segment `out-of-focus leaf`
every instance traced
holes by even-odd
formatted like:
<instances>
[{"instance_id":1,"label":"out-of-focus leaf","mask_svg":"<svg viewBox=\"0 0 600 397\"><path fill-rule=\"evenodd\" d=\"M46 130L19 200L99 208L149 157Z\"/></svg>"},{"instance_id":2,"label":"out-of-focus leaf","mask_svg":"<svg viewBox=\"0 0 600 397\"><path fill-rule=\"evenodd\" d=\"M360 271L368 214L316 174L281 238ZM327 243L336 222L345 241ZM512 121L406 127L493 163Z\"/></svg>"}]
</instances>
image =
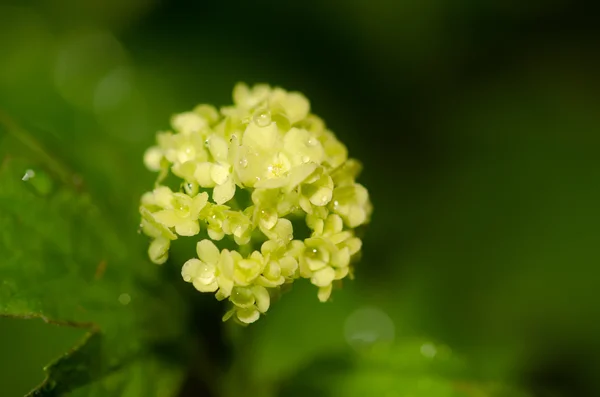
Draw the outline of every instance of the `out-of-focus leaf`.
<instances>
[{"instance_id":1,"label":"out-of-focus leaf","mask_svg":"<svg viewBox=\"0 0 600 397\"><path fill-rule=\"evenodd\" d=\"M376 344L365 349L325 360L317 360L283 384L277 395L281 397L288 397L304 395L349 397L371 395L429 397L474 397L527 396L524 393L499 383L477 378L470 374L470 369L462 359L451 352L448 347L417 339L405 339L392 344Z\"/></svg>"},{"instance_id":2,"label":"out-of-focus leaf","mask_svg":"<svg viewBox=\"0 0 600 397\"><path fill-rule=\"evenodd\" d=\"M39 383L43 378L43 367L51 362L75 345L85 334L85 330L45 323L41 320L26 320L16 318L0 317L0 352L0 368L10 368L10 371L0 371L0 382L4 395L11 396L22 396L31 390L32 386Z\"/></svg>"},{"instance_id":3,"label":"out-of-focus leaf","mask_svg":"<svg viewBox=\"0 0 600 397\"><path fill-rule=\"evenodd\" d=\"M182 370L177 365L164 362L155 354L156 346L164 346L182 339L183 306L168 285L160 284L158 268L148 263L142 241L135 232L100 210L90 195L82 190L64 165L32 143L34 139L22 131L0 134L0 286L0 315L21 318L40 318L60 325L80 327L88 331L81 343L46 368L47 378L30 396L58 396L87 385L85 391L77 391L75 395L147 395L166 396L176 394Z\"/></svg>"}]
</instances>

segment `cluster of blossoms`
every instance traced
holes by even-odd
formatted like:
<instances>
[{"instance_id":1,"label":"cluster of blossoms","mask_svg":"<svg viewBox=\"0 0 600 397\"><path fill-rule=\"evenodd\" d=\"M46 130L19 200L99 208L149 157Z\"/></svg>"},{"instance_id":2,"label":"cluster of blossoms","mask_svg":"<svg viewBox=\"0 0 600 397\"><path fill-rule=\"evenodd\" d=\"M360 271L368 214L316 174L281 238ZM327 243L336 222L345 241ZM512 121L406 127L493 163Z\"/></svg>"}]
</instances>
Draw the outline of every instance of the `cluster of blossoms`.
<instances>
[{"instance_id":1,"label":"cluster of blossoms","mask_svg":"<svg viewBox=\"0 0 600 397\"><path fill-rule=\"evenodd\" d=\"M181 236L198 236L197 255L183 264L182 277L200 292L214 292L218 301L227 299L233 304L223 320L233 317L244 323L252 323L269 309L272 292L300 277L309 279L318 289L318 300L328 301L334 280L340 280L352 273L351 263L361 248L361 241L354 233L355 228L368 222L372 210L367 189L354 181L361 169L359 161L348 158L346 147L325 126L322 120L310 112L309 102L302 94L260 84L251 88L244 84L237 84L233 93L234 105L217 109L209 105L200 105L191 111L175 115L171 121L172 131L157 133L157 144L146 151L144 161L147 168L159 173L154 190L141 196L142 231L152 239L148 252L152 261L160 265L167 260L171 242ZM176 176L178 187L167 186L168 175ZM295 232L308 229L306 239L294 239ZM219 249L217 245L226 246L233 249Z\"/></svg>"}]
</instances>

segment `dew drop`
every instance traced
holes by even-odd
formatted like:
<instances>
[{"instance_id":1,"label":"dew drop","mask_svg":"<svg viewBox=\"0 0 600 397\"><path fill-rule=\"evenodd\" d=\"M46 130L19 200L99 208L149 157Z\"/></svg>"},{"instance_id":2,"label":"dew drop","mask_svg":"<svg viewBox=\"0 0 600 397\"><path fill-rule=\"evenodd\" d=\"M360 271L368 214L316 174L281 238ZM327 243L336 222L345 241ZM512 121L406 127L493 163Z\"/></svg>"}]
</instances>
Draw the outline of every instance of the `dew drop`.
<instances>
[{"instance_id":1,"label":"dew drop","mask_svg":"<svg viewBox=\"0 0 600 397\"><path fill-rule=\"evenodd\" d=\"M307 141L307 145L310 146L316 146L318 142L316 139L312 138L311 138Z\"/></svg>"},{"instance_id":2,"label":"dew drop","mask_svg":"<svg viewBox=\"0 0 600 397\"><path fill-rule=\"evenodd\" d=\"M258 109L253 115L253 121L260 127L265 127L271 124L271 112L267 109Z\"/></svg>"},{"instance_id":3,"label":"dew drop","mask_svg":"<svg viewBox=\"0 0 600 397\"><path fill-rule=\"evenodd\" d=\"M22 181L27 181L35 177L35 171L31 170L33 169L29 169L24 173L26 174L22 177Z\"/></svg>"},{"instance_id":4,"label":"dew drop","mask_svg":"<svg viewBox=\"0 0 600 397\"><path fill-rule=\"evenodd\" d=\"M310 161L310 157L308 156L303 156L302 155L301 160L304 163L308 163Z\"/></svg>"},{"instance_id":5,"label":"dew drop","mask_svg":"<svg viewBox=\"0 0 600 397\"><path fill-rule=\"evenodd\" d=\"M239 160L239 164L242 168L246 168L248 165L248 160L246 158L242 158Z\"/></svg>"},{"instance_id":6,"label":"dew drop","mask_svg":"<svg viewBox=\"0 0 600 397\"><path fill-rule=\"evenodd\" d=\"M188 182L183 184L183 189L186 194L193 197L198 193L199 187L196 183L190 183Z\"/></svg>"},{"instance_id":7,"label":"dew drop","mask_svg":"<svg viewBox=\"0 0 600 397\"><path fill-rule=\"evenodd\" d=\"M202 263L202 264L199 268L196 275L200 278L202 279L206 279L209 283L211 282L215 275L215 270L214 266L211 265L206 263Z\"/></svg>"},{"instance_id":8,"label":"dew drop","mask_svg":"<svg viewBox=\"0 0 600 397\"><path fill-rule=\"evenodd\" d=\"M44 171L40 170L35 171L32 169L27 169L21 179L24 182L26 182L27 186L37 194L42 196L46 196L52 192L54 185L52 180Z\"/></svg>"}]
</instances>

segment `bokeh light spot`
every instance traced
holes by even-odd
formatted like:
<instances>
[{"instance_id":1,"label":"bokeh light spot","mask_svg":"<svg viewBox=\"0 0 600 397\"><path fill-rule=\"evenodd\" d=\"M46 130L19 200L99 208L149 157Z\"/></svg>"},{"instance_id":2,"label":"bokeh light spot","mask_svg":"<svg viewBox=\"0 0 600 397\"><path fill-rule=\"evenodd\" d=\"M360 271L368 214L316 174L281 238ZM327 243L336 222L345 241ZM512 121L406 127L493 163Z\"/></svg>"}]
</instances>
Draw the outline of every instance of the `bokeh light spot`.
<instances>
[{"instance_id":1,"label":"bokeh light spot","mask_svg":"<svg viewBox=\"0 0 600 397\"><path fill-rule=\"evenodd\" d=\"M353 347L358 348L372 345L376 343L391 343L395 337L395 325L389 316L381 309L374 307L362 307L353 312L346 320L344 327L344 333L346 341Z\"/></svg>"},{"instance_id":2,"label":"bokeh light spot","mask_svg":"<svg viewBox=\"0 0 600 397\"><path fill-rule=\"evenodd\" d=\"M128 92L128 88L118 87L117 84L123 84L123 70L128 68L128 58L125 51L117 39L108 32L98 31L76 36L66 41L61 47L57 57L54 72L54 82L61 95L73 105L88 110L95 110L95 105L105 106L115 106L119 99L123 97L124 93ZM114 95L115 100L109 101L106 95ZM106 86L111 89L108 94Z\"/></svg>"}]
</instances>

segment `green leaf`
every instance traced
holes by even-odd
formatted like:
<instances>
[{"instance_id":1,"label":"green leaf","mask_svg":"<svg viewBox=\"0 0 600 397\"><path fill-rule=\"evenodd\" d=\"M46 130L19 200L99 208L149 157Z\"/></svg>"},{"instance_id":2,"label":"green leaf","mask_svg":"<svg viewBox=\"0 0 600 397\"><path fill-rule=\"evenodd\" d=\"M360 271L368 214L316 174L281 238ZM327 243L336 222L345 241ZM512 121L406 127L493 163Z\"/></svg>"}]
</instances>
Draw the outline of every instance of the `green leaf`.
<instances>
[{"instance_id":1,"label":"green leaf","mask_svg":"<svg viewBox=\"0 0 600 397\"><path fill-rule=\"evenodd\" d=\"M521 391L508 387L512 383L509 374L478 367L472 357L458 351L454 352L446 345L433 342L429 338L417 337L410 303L393 299L393 290L378 291L365 289L358 279L333 292L333 301L323 304L316 299L314 286L299 283L273 307L273 311L260 322L240 332L232 332L231 336L236 349L234 364L225 381L226 395L238 395L245 390L250 394L263 397L271 396L290 397L307 395L351 397L368 395L430 397L481 397L524 396ZM498 356L489 356L489 361L498 361Z\"/></svg>"},{"instance_id":2,"label":"green leaf","mask_svg":"<svg viewBox=\"0 0 600 397\"><path fill-rule=\"evenodd\" d=\"M380 343L351 352L340 353L336 355L321 356L282 384L277 393L279 397L288 397L306 395L349 397L371 395L404 395L418 397L475 397L526 396L526 394L497 382L493 382L473 376L472 371L461 358L451 352L447 346L434 344L426 340L406 338L392 344Z\"/></svg>"},{"instance_id":3,"label":"green leaf","mask_svg":"<svg viewBox=\"0 0 600 397\"><path fill-rule=\"evenodd\" d=\"M10 368L10 371L0 371L0 383L2 387L2 394L9 396L22 396L31 390L32 386L40 383L43 378L43 367L57 358L74 346L85 334L86 330L49 324L38 319L34 319L25 321L19 318L0 317L0 361L0 368Z\"/></svg>"},{"instance_id":4,"label":"green leaf","mask_svg":"<svg viewBox=\"0 0 600 397\"><path fill-rule=\"evenodd\" d=\"M101 354L102 338L98 330L94 327L86 335L79 345L45 368L48 375L45 381L27 396L30 397L60 395L68 392L78 387L89 383L102 375L101 362L94 360Z\"/></svg>"},{"instance_id":5,"label":"green leaf","mask_svg":"<svg viewBox=\"0 0 600 397\"><path fill-rule=\"evenodd\" d=\"M81 186L66 167L47 153L30 135L9 126L11 134L0 137L0 315L21 318L40 318L48 322L87 329L86 336L77 346L46 367L47 379L31 392L29 396L57 396L74 391L76 395L145 395L167 396L176 394L183 370L172 357L168 359L157 354L158 346L175 356L181 351L179 344L185 343L185 336L180 334L183 328L184 308L173 288L161 282L160 269L146 259L145 240L136 234L136 225L114 219L101 208Z\"/></svg>"}]
</instances>

